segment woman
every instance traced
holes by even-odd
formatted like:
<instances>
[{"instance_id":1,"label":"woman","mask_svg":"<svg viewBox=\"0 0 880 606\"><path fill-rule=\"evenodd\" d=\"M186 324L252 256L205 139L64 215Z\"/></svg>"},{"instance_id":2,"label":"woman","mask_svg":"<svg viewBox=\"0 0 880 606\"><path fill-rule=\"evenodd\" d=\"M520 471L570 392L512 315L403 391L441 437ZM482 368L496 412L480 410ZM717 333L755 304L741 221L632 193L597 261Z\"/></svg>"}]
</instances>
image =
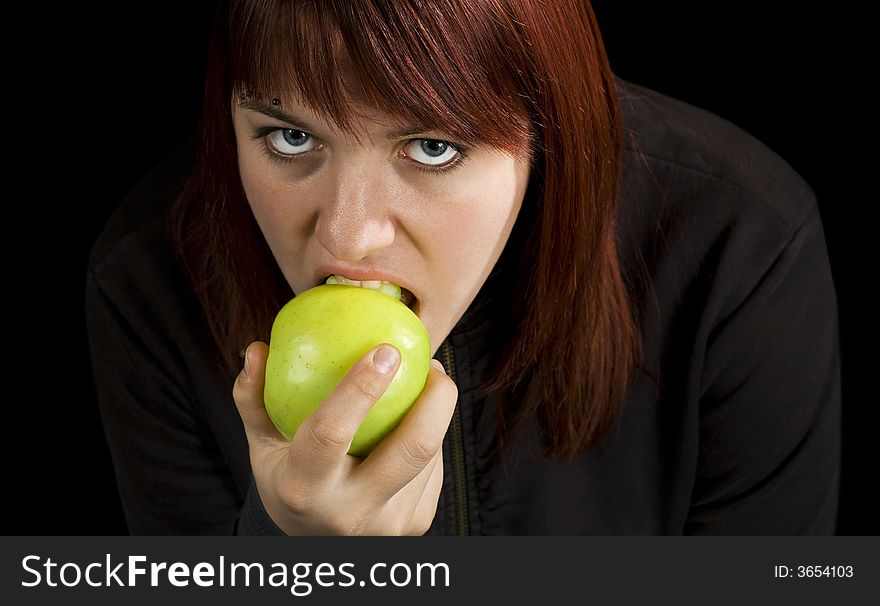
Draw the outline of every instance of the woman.
<instances>
[{"instance_id":1,"label":"woman","mask_svg":"<svg viewBox=\"0 0 880 606\"><path fill-rule=\"evenodd\" d=\"M200 135L151 173L118 210L93 249L87 279L88 324L98 394L126 517L132 533L355 534L827 534L834 531L838 486L840 394L836 299L815 195L788 165L755 139L713 115L613 77L588 3L531 1L341 2L222 2L214 26ZM400 355L377 346L363 357L288 444L269 422L261 397L271 322L284 302L334 275L356 280L391 280L411 291L437 360L420 399L398 428L363 460L345 454L359 423L393 377Z\"/></svg>"}]
</instances>

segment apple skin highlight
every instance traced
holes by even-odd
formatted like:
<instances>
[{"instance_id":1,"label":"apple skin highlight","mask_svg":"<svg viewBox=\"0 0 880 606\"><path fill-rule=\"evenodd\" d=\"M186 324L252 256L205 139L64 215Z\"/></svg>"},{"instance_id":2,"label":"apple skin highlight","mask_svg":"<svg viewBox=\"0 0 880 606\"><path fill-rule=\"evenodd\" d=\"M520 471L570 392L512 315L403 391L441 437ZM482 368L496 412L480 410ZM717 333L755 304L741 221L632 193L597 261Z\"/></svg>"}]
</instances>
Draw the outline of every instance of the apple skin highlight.
<instances>
[{"instance_id":1,"label":"apple skin highlight","mask_svg":"<svg viewBox=\"0 0 880 606\"><path fill-rule=\"evenodd\" d=\"M371 409L352 441L348 454L364 458L400 422L418 398L424 388L430 367L430 338L418 316L403 303L380 291L346 285L326 284L304 291L286 304L278 313L272 326L265 374L264 401L270 419L283 436L290 441L301 423L323 403L353 365L371 349L382 342L392 344L400 351L401 361L396 374L387 389Z\"/></svg>"}]
</instances>

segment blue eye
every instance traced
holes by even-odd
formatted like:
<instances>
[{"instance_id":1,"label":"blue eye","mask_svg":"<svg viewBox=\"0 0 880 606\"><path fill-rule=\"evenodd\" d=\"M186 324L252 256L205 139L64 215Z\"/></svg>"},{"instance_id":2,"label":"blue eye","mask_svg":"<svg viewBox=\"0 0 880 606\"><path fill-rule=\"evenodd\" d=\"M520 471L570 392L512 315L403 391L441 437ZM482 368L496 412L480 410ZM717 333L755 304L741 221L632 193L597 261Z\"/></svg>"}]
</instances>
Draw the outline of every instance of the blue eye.
<instances>
[{"instance_id":1,"label":"blue eye","mask_svg":"<svg viewBox=\"0 0 880 606\"><path fill-rule=\"evenodd\" d=\"M439 140L427 139L415 139L407 144L404 150L406 155L411 158L416 162L430 166L439 166L444 165L454 160L460 153L459 149L449 142Z\"/></svg>"},{"instance_id":2,"label":"blue eye","mask_svg":"<svg viewBox=\"0 0 880 606\"><path fill-rule=\"evenodd\" d=\"M269 144L275 152L282 156L288 156L300 154L314 149L316 145L313 137L308 133L294 129L277 129L267 135L267 140Z\"/></svg>"}]
</instances>

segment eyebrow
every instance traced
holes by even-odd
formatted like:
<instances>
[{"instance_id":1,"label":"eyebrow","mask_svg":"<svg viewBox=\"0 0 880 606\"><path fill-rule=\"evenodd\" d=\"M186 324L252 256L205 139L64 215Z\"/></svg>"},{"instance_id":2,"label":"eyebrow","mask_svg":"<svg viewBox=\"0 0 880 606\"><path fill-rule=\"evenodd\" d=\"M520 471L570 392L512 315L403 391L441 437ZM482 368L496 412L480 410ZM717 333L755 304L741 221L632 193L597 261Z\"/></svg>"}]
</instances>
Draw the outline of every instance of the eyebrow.
<instances>
[{"instance_id":1,"label":"eyebrow","mask_svg":"<svg viewBox=\"0 0 880 606\"><path fill-rule=\"evenodd\" d=\"M293 114L283 110L276 106L260 100L253 99L250 99L239 102L239 107L248 110L255 111L264 115L297 127L309 132L314 132L317 130L310 126L308 122ZM431 129L427 129L413 126L409 126L395 131L386 133L386 139L392 140L430 132Z\"/></svg>"}]
</instances>

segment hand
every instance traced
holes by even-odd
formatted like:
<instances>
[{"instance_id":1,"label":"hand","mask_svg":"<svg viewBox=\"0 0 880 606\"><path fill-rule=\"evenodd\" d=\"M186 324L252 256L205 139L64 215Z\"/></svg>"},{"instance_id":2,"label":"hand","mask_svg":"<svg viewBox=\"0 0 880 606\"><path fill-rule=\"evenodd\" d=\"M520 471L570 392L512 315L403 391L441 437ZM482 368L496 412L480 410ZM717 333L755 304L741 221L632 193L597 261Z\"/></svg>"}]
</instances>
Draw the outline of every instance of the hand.
<instances>
[{"instance_id":1,"label":"hand","mask_svg":"<svg viewBox=\"0 0 880 606\"><path fill-rule=\"evenodd\" d=\"M248 347L246 367L234 382L233 395L247 434L252 468L260 498L269 516L287 535L421 535L427 531L434 518L443 478L442 443L457 401L458 389L436 360L432 360L425 388L417 401L398 426L364 459L347 454L352 439L373 404L381 397L396 373L400 358L399 351L389 345L395 357L392 371L384 376L373 365L373 357L381 346L372 349L353 366L324 402L301 424L290 443L272 425L263 402L265 366L269 348L264 342L254 342Z\"/></svg>"}]
</instances>

